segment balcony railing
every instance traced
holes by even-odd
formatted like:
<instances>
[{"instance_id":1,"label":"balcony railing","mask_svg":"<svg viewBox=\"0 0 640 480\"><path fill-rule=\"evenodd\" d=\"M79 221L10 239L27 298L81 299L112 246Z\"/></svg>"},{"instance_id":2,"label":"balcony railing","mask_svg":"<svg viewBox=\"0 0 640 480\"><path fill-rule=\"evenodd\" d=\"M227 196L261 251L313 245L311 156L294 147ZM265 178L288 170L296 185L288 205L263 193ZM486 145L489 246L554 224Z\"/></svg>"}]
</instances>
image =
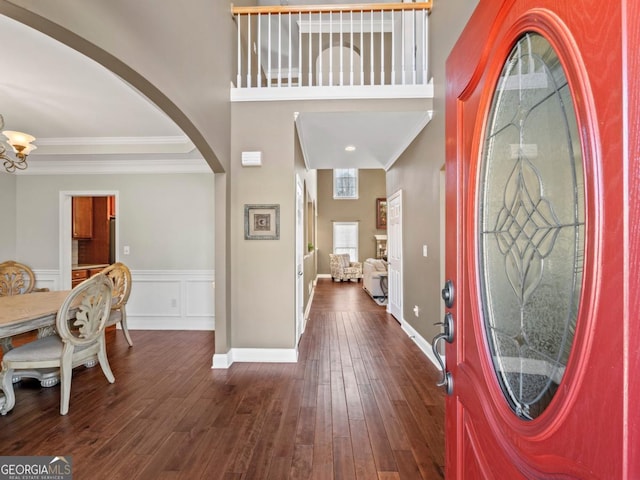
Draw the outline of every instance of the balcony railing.
<instances>
[{"instance_id":1,"label":"balcony railing","mask_svg":"<svg viewBox=\"0 0 640 480\"><path fill-rule=\"evenodd\" d=\"M236 89L290 89L315 87L346 87L417 86L430 84L428 50L428 21L431 5L431 1L418 3L389 3L381 4L245 7L232 7L237 26L237 56Z\"/></svg>"}]
</instances>

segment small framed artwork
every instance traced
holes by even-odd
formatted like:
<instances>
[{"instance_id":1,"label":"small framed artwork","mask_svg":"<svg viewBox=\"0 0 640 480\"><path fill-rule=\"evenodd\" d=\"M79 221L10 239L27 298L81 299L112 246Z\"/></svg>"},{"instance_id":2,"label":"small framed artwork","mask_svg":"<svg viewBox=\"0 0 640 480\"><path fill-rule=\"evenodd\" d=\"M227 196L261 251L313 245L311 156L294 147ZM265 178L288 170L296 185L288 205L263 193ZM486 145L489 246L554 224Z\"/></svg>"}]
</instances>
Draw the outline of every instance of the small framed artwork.
<instances>
[{"instance_id":1,"label":"small framed artwork","mask_svg":"<svg viewBox=\"0 0 640 480\"><path fill-rule=\"evenodd\" d=\"M387 229L387 202L386 198L376 198L376 229Z\"/></svg>"},{"instance_id":2,"label":"small framed artwork","mask_svg":"<svg viewBox=\"0 0 640 480\"><path fill-rule=\"evenodd\" d=\"M249 205L245 204L244 210L245 240L279 240L280 230L279 226L280 218L280 204L266 205Z\"/></svg>"}]
</instances>

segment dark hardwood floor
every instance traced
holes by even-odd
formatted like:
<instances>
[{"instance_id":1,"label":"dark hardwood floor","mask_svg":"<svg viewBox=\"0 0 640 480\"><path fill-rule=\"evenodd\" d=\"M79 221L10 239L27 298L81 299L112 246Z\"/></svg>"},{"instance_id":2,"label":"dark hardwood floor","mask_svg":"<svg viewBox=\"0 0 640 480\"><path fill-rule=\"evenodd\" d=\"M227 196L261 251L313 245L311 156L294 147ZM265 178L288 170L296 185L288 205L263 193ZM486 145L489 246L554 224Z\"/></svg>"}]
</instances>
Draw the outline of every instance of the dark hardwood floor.
<instances>
[{"instance_id":1,"label":"dark hardwood floor","mask_svg":"<svg viewBox=\"0 0 640 480\"><path fill-rule=\"evenodd\" d=\"M365 294L360 283L333 283L327 279L319 280L307 328L301 340L298 364L235 363L227 370L211 370L213 332L132 331L134 347L129 349L120 331L107 332L109 359L117 382L109 385L99 368L74 370L69 415L59 416L59 387L46 389L25 380L16 387L16 407L0 420L0 455L72 455L74 479L364 479L444 479L444 395L435 385L439 374L395 320Z\"/></svg>"}]
</instances>

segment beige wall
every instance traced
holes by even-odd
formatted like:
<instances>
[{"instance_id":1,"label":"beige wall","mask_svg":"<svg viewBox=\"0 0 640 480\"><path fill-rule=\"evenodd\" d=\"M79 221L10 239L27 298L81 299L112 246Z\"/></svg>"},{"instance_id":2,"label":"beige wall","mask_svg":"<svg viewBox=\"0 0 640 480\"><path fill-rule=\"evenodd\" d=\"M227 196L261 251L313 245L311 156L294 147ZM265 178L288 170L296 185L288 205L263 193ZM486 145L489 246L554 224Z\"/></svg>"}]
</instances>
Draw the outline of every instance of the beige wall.
<instances>
[{"instance_id":1,"label":"beige wall","mask_svg":"<svg viewBox=\"0 0 640 480\"><path fill-rule=\"evenodd\" d=\"M37 269L59 269L59 191L73 191L106 190L119 192L118 219L120 244L131 246L131 254L125 257L119 251L119 259L136 270L214 270L214 174L198 174L114 175L86 175L52 176L22 175L17 177L16 200L16 257Z\"/></svg>"},{"instance_id":2,"label":"beige wall","mask_svg":"<svg viewBox=\"0 0 640 480\"><path fill-rule=\"evenodd\" d=\"M387 192L389 196L399 190L403 191L403 317L424 339L431 340L440 330L434 323L440 321L441 303L440 293L441 289L440 256L445 254L440 249L440 233L439 194L440 171L445 161L445 114L444 110L445 88L445 64L446 58L478 2L461 0L435 3L429 22L432 48L430 54L435 91L433 119L387 173ZM420 307L420 316L416 318L412 310L415 304ZM422 247L425 243L428 247L428 257L422 257Z\"/></svg>"},{"instance_id":3,"label":"beige wall","mask_svg":"<svg viewBox=\"0 0 640 480\"><path fill-rule=\"evenodd\" d=\"M387 230L380 230L376 228L376 198L386 197L386 183L384 169L360 169L359 174L359 198L355 200L334 200L333 195L333 170L318 170L318 274L330 274L329 255L333 250L333 232L332 221L356 221L360 224L358 228L359 238L359 261L363 261L368 258L375 257L375 242L374 235L385 235Z\"/></svg>"},{"instance_id":4,"label":"beige wall","mask_svg":"<svg viewBox=\"0 0 640 480\"><path fill-rule=\"evenodd\" d=\"M295 331L294 315L295 245L294 241L295 225L295 204L294 148L295 132L292 111L283 104L279 108L268 102L257 103L238 103L232 105L232 129L234 136L231 169L233 188L231 194L231 261L232 265L231 292L231 316L233 320L231 339L234 348L293 348ZM244 240L244 204L280 204L280 240ZM242 167L240 163L241 151L261 151L263 156L262 167Z\"/></svg>"},{"instance_id":5,"label":"beige wall","mask_svg":"<svg viewBox=\"0 0 640 480\"><path fill-rule=\"evenodd\" d=\"M16 185L15 176L7 173L0 172L0 262L11 259L15 259L16 251Z\"/></svg>"}]
</instances>

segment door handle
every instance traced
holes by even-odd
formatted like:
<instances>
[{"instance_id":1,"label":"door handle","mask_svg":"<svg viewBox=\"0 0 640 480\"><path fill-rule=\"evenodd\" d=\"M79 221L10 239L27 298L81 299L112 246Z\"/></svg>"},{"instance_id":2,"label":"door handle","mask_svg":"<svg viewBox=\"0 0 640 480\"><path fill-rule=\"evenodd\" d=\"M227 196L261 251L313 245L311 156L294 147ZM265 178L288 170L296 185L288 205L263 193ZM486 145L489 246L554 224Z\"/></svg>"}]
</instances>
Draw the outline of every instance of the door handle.
<instances>
[{"instance_id":1,"label":"door handle","mask_svg":"<svg viewBox=\"0 0 640 480\"><path fill-rule=\"evenodd\" d=\"M445 315L443 322L436 323L435 325L442 325L444 331L435 336L432 342L432 349L436 359L441 367L442 373L442 377L440 381L435 384L438 386L444 386L447 395L451 395L453 392L453 378L450 372L447 371L445 363L438 349L440 341L445 341L451 344L454 340L454 325L453 316L449 311Z\"/></svg>"}]
</instances>

